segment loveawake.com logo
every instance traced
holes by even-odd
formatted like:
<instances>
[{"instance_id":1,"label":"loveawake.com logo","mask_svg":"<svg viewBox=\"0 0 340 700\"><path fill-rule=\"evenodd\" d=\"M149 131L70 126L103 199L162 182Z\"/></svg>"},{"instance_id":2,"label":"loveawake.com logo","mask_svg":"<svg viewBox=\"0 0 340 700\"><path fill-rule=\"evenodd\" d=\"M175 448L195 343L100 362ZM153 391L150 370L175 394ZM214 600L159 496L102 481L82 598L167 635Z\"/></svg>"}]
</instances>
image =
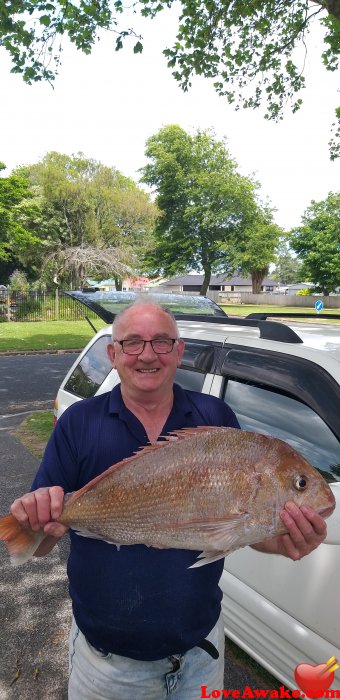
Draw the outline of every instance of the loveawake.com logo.
<instances>
[{"instance_id":1,"label":"loveawake.com logo","mask_svg":"<svg viewBox=\"0 0 340 700\"><path fill-rule=\"evenodd\" d=\"M334 672L339 666L336 658L333 655L327 662L314 666L304 663L297 665L294 672L294 677L300 689L292 690L287 689L282 684L278 690L272 689L264 689L252 688L246 685L243 690L235 689L216 689L208 690L208 686L201 685L201 698L208 699L230 698L236 700L247 698L254 700L262 698L266 698L278 700L289 700L301 698L311 698L315 700L321 698L331 699L336 698L340 698L340 690L332 690L330 687L334 680Z\"/></svg>"},{"instance_id":2,"label":"loveawake.com logo","mask_svg":"<svg viewBox=\"0 0 340 700\"><path fill-rule=\"evenodd\" d=\"M258 700L261 698L265 698L279 700L288 700L314 697L316 696L310 696L298 689L292 691L287 689L282 685L279 690L271 689L264 689L252 688L249 686L245 686L243 690L235 689L218 689L208 690L207 686L201 685L201 698L206 699L226 698L239 700L245 698L249 698L252 700ZM329 689L322 694L319 698L333 699L340 698L340 690L333 690Z\"/></svg>"}]
</instances>

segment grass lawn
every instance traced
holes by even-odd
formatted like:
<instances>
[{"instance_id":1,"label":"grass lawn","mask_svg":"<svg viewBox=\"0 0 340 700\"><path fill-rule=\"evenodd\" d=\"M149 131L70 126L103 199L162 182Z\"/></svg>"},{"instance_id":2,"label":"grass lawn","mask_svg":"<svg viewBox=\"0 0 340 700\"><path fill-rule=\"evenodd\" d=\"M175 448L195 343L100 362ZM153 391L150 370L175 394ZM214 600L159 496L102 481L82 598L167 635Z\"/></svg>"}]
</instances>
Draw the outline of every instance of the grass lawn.
<instances>
[{"instance_id":1,"label":"grass lawn","mask_svg":"<svg viewBox=\"0 0 340 700\"><path fill-rule=\"evenodd\" d=\"M29 416L24 420L16 431L16 435L22 443L33 455L39 459L41 459L47 442L53 427L53 411L45 411L43 412L36 412Z\"/></svg>"},{"instance_id":2,"label":"grass lawn","mask_svg":"<svg viewBox=\"0 0 340 700\"><path fill-rule=\"evenodd\" d=\"M86 320L75 321L5 322L0 324L0 351L30 351L48 350L52 351L63 350L79 350L83 348L94 334L94 332ZM291 307L244 305L235 305L229 304L222 307L229 316L246 316L252 312L292 312L305 311L311 313L315 317L314 309ZM337 309L322 311L321 325L324 319L328 323L340 324L340 320L331 319L327 320L327 313L337 313ZM92 322L97 331L105 326L104 322L98 318ZM338 311L340 316L340 308Z\"/></svg>"},{"instance_id":3,"label":"grass lawn","mask_svg":"<svg viewBox=\"0 0 340 700\"><path fill-rule=\"evenodd\" d=\"M80 321L14 322L5 322L0 324L0 351L51 350L49 351L60 350L82 349L93 336L94 332L86 320ZM106 324L99 319L92 322L97 331Z\"/></svg>"},{"instance_id":4,"label":"grass lawn","mask_svg":"<svg viewBox=\"0 0 340 700\"><path fill-rule=\"evenodd\" d=\"M260 312L267 313L306 313L310 314L316 318L318 317L314 309L295 306L258 306L254 304L219 304L228 316L247 316L252 313ZM329 318L323 319L329 323L340 323L340 309L323 309L320 315L321 324L324 316L328 314L339 314L339 319ZM308 319L296 319L301 324L304 320L308 323Z\"/></svg>"}]
</instances>

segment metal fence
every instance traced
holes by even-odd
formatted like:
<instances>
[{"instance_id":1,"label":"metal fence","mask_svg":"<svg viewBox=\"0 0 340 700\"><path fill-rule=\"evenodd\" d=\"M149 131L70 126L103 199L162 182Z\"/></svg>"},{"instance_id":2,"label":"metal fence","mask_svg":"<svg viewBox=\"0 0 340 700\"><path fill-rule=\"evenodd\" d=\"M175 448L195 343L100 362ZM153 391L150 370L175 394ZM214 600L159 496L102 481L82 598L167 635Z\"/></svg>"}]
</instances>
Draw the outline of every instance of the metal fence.
<instances>
[{"instance_id":1,"label":"metal fence","mask_svg":"<svg viewBox=\"0 0 340 700\"><path fill-rule=\"evenodd\" d=\"M51 291L39 292L34 291L25 293L19 292L0 292L0 322L39 321L47 321L68 320L70 321L81 320L87 317L93 319L97 318L96 314L69 297L61 293L57 288Z\"/></svg>"}]
</instances>

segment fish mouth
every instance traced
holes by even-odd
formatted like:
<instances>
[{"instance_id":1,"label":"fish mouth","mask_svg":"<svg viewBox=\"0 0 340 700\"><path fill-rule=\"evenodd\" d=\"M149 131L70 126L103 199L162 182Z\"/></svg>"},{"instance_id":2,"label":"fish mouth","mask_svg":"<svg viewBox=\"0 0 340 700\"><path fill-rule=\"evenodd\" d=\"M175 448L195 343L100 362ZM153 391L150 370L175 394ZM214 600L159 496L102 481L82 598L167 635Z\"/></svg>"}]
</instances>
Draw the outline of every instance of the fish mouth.
<instances>
[{"instance_id":1,"label":"fish mouth","mask_svg":"<svg viewBox=\"0 0 340 700\"><path fill-rule=\"evenodd\" d=\"M324 518L326 518L330 516L333 512L335 508L335 501L332 505L318 512Z\"/></svg>"}]
</instances>

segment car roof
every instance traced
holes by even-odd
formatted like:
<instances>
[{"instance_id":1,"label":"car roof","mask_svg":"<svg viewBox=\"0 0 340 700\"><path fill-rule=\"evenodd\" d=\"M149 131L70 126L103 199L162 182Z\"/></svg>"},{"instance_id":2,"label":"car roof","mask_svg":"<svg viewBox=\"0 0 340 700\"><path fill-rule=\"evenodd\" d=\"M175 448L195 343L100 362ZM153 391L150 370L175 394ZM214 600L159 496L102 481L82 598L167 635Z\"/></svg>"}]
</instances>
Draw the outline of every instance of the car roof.
<instances>
[{"instance_id":1,"label":"car roof","mask_svg":"<svg viewBox=\"0 0 340 700\"><path fill-rule=\"evenodd\" d=\"M226 343L255 347L296 356L310 360L330 371L340 385L340 335L334 343L329 342L322 336L317 336L317 342L313 342L316 336L311 336L302 328L298 328L299 335L290 327L275 321L274 322L262 321L258 326L253 319L252 325L247 324L248 319L238 319L206 317L198 316L194 319L191 315L177 320L180 335L188 340L217 343L222 345ZM110 325L99 330L98 335L112 334ZM276 330L273 326L283 327L283 331L279 330L278 337L276 337ZM281 340L281 335L287 333L287 339ZM271 325L268 333L267 324ZM298 337L298 342L294 339Z\"/></svg>"}]
</instances>

